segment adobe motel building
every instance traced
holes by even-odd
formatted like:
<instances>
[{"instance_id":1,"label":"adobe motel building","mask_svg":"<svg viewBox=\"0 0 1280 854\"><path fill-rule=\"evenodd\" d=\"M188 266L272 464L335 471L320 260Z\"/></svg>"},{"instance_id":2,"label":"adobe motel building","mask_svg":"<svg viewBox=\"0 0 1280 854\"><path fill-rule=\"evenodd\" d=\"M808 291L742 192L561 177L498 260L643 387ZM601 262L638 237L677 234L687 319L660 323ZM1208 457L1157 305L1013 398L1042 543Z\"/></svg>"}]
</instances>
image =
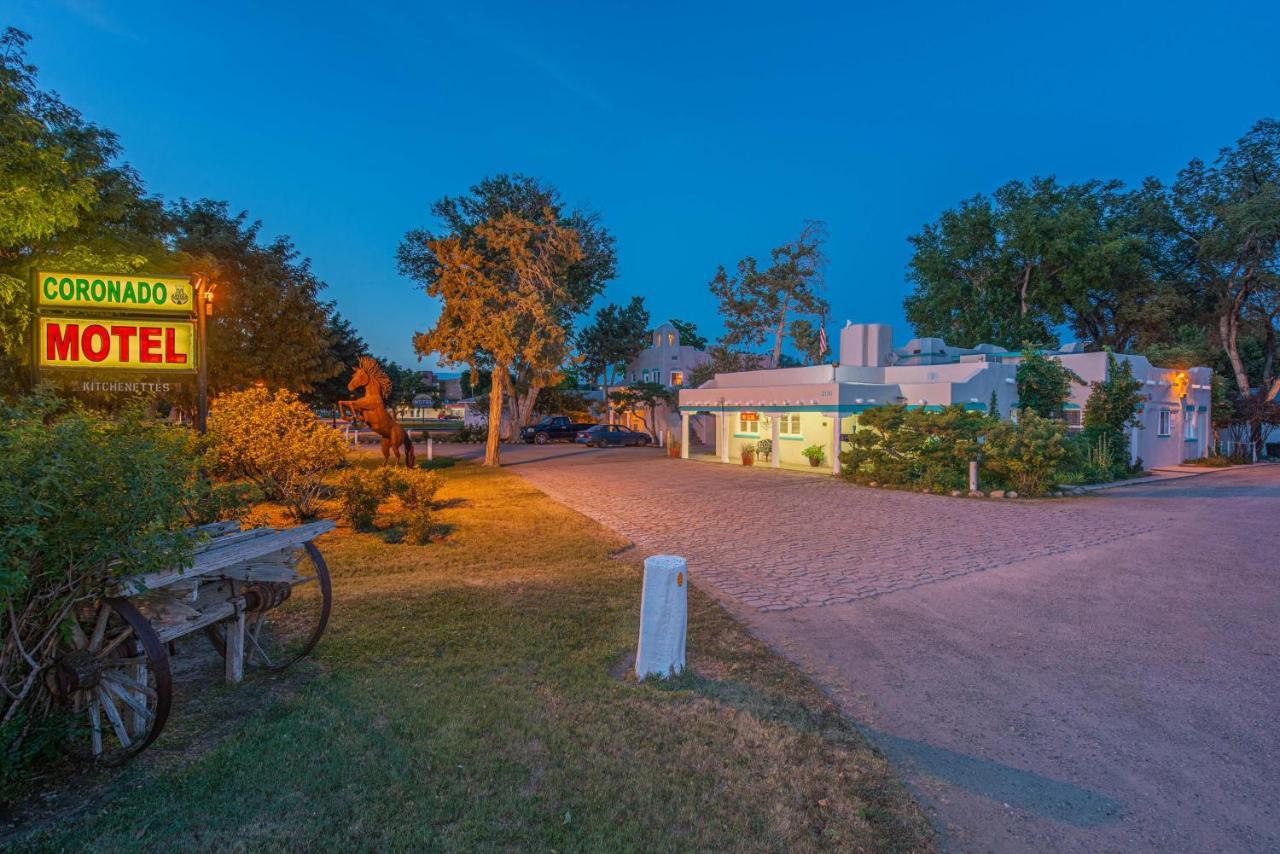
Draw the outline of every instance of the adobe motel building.
<instances>
[{"instance_id":1,"label":"adobe motel building","mask_svg":"<svg viewBox=\"0 0 1280 854\"><path fill-rule=\"evenodd\" d=\"M988 344L969 349L953 347L938 338L914 338L903 347L894 349L890 325L846 323L839 336L839 364L718 374L700 387L680 389L681 456L740 464L741 449L770 438L773 451L769 462L757 457L756 465L812 470L802 451L813 444L824 447L824 469L839 474L839 452L849 448L848 440L858 428L859 414L871 408L896 403L937 412L953 404L985 413L994 391L1001 416L1017 408L1016 368L1021 354ZM1121 354L1116 357L1130 362L1147 398L1138 415L1143 428L1130 431L1130 457L1151 469L1205 456L1211 436L1211 369L1201 366L1182 371L1153 367L1143 356ZM1050 353L1088 383L1106 378L1107 353L1081 351L1075 344ZM1090 388L1073 384L1066 414L1069 429L1079 429ZM706 445L690 450L691 432L706 438Z\"/></svg>"}]
</instances>

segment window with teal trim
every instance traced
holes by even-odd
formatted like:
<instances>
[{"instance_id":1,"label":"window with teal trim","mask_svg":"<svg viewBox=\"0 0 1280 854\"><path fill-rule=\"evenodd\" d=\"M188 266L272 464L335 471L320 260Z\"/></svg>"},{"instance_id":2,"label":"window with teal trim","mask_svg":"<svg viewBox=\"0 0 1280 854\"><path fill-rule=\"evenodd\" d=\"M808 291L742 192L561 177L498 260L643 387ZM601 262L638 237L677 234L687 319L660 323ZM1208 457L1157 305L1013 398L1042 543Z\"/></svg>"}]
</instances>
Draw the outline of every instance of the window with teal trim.
<instances>
[{"instance_id":1,"label":"window with teal trim","mask_svg":"<svg viewBox=\"0 0 1280 854\"><path fill-rule=\"evenodd\" d=\"M780 422L779 431L782 436L801 436L800 417L800 413L786 413L780 416Z\"/></svg>"},{"instance_id":2,"label":"window with teal trim","mask_svg":"<svg viewBox=\"0 0 1280 854\"><path fill-rule=\"evenodd\" d=\"M1158 413L1158 422L1157 437L1168 437L1171 435L1172 413L1169 409L1160 409Z\"/></svg>"},{"instance_id":3,"label":"window with teal trim","mask_svg":"<svg viewBox=\"0 0 1280 854\"><path fill-rule=\"evenodd\" d=\"M1187 441L1194 441L1198 438L1197 433L1197 419L1194 412L1189 411L1184 414L1184 439Z\"/></svg>"}]
</instances>

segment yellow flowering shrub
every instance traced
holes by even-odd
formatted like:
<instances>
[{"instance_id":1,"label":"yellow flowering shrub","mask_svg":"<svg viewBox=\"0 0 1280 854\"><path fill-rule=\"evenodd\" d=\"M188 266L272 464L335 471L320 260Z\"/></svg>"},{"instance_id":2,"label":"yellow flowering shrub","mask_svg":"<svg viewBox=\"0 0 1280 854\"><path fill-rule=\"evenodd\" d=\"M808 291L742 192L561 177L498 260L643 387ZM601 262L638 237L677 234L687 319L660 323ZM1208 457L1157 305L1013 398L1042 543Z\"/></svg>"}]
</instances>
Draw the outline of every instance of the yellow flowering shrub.
<instances>
[{"instance_id":1,"label":"yellow flowering shrub","mask_svg":"<svg viewBox=\"0 0 1280 854\"><path fill-rule=\"evenodd\" d=\"M337 432L316 418L313 412L290 391L254 388L220 395L211 403L208 427L208 464L213 473L226 480L247 479L260 486L267 498L284 503L293 517L299 520L315 517L325 475L346 463L345 443Z\"/></svg>"}]
</instances>

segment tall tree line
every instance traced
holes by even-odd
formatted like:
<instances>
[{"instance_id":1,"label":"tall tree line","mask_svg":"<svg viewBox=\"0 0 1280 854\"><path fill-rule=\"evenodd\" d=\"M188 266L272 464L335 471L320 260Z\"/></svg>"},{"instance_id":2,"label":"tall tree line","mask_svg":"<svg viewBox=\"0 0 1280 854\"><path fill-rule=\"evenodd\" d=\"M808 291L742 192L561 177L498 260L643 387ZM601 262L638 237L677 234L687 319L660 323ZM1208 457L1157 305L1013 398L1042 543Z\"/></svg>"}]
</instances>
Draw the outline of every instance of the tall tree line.
<instances>
[{"instance_id":1,"label":"tall tree line","mask_svg":"<svg viewBox=\"0 0 1280 854\"><path fill-rule=\"evenodd\" d=\"M215 391L262 382L326 397L337 389L334 383L353 353L359 356L366 348L353 329L321 295L325 287L287 237L263 238L261 223L219 201L205 199L167 204L147 192L139 175L121 159L122 149L116 134L89 121L55 94L40 87L36 68L27 60L28 35L10 27L0 37L0 388L11 394L26 385L31 313L30 272L40 266L165 274L205 274L218 284L209 337L210 388Z\"/></svg>"},{"instance_id":2,"label":"tall tree line","mask_svg":"<svg viewBox=\"0 0 1280 854\"><path fill-rule=\"evenodd\" d=\"M905 300L906 316L919 335L938 335L964 347L987 341L1010 348L1057 345L1061 328L1090 348L1149 353L1157 363L1207 362L1229 379L1238 410L1246 417L1272 417L1257 408L1273 407L1280 392L1277 358L1280 347L1280 121L1264 118L1211 162L1193 158L1171 183L1150 177L1134 189L1114 180L1061 184L1052 177L1009 182L989 196L978 195L945 212L909 239L914 249L906 277L914 290Z\"/></svg>"}]
</instances>

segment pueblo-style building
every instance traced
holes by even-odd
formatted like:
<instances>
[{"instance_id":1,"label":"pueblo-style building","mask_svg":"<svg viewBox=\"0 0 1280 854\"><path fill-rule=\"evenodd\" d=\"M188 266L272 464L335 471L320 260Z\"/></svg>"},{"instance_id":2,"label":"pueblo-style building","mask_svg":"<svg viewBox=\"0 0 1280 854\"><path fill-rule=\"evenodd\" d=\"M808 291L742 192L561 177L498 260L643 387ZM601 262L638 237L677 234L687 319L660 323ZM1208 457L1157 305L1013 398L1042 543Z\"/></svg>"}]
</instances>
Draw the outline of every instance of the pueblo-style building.
<instances>
[{"instance_id":1,"label":"pueblo-style building","mask_svg":"<svg viewBox=\"0 0 1280 854\"><path fill-rule=\"evenodd\" d=\"M848 448L847 440L858 428L859 414L873 407L897 403L934 412L955 404L985 412L993 396L1003 417L1018 407L1016 372L1022 354L985 344L972 348L953 347L939 338L916 338L895 349L889 325L846 323L840 334L838 364L718 374L698 388L680 389L681 455L737 462L744 446L756 447L762 438L771 440L770 466L810 468L803 449L816 445L823 449L823 465L838 474L840 452ZM1143 356L1118 354L1117 358L1129 362L1147 398L1138 416L1143 428L1130 431L1130 457L1149 467L1168 466L1205 455L1211 435L1211 368L1197 367L1184 371L1154 367ZM1108 365L1106 352L1084 352L1076 345L1049 352L1088 383L1105 378ZM1068 429L1077 429L1091 388L1074 384L1066 410ZM706 438L705 452L690 451L691 420L700 419L697 432Z\"/></svg>"}]
</instances>

